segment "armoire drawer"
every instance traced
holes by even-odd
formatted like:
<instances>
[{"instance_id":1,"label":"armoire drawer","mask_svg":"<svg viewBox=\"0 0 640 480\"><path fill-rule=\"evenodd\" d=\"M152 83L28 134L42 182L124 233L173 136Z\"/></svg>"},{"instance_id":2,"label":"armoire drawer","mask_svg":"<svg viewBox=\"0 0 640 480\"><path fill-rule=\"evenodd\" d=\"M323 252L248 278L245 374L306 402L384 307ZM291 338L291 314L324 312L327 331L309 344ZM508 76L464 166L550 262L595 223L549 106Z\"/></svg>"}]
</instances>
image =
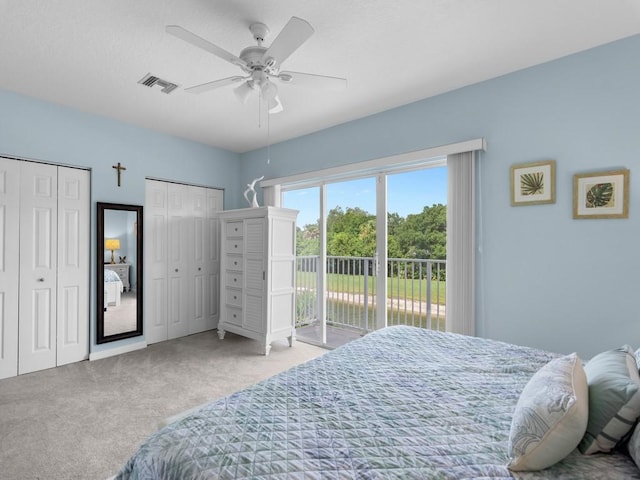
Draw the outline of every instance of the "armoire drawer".
<instances>
[{"instance_id":1,"label":"armoire drawer","mask_svg":"<svg viewBox=\"0 0 640 480\"><path fill-rule=\"evenodd\" d=\"M225 323L234 324L232 325L242 326L242 309L238 308L226 308L226 315L224 321Z\"/></svg>"},{"instance_id":2,"label":"armoire drawer","mask_svg":"<svg viewBox=\"0 0 640 480\"><path fill-rule=\"evenodd\" d=\"M225 249L227 253L234 253L241 254L243 251L244 244L243 239L226 239L225 245Z\"/></svg>"},{"instance_id":3,"label":"armoire drawer","mask_svg":"<svg viewBox=\"0 0 640 480\"><path fill-rule=\"evenodd\" d=\"M237 289L227 288L225 291L225 303L230 306L241 307L242 305L242 289Z\"/></svg>"},{"instance_id":4,"label":"armoire drawer","mask_svg":"<svg viewBox=\"0 0 640 480\"><path fill-rule=\"evenodd\" d=\"M241 272L227 271L225 275L225 286L228 287L242 288L243 284L243 273Z\"/></svg>"},{"instance_id":5,"label":"armoire drawer","mask_svg":"<svg viewBox=\"0 0 640 480\"><path fill-rule=\"evenodd\" d=\"M227 255L227 260L226 264L228 269L231 270L242 271L243 267L243 257L240 255Z\"/></svg>"},{"instance_id":6,"label":"armoire drawer","mask_svg":"<svg viewBox=\"0 0 640 480\"><path fill-rule=\"evenodd\" d=\"M230 222L226 223L226 231L225 233L227 237L236 237L243 236L243 222L239 221L241 222Z\"/></svg>"}]
</instances>

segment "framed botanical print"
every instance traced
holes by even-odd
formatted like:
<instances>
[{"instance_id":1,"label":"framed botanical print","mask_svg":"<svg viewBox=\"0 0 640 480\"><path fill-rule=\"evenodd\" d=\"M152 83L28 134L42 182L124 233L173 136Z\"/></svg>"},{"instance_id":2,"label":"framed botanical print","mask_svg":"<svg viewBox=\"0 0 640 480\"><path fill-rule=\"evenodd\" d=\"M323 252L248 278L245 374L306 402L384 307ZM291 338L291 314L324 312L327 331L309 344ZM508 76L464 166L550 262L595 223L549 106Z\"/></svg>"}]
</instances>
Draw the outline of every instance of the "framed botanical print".
<instances>
[{"instance_id":1,"label":"framed botanical print","mask_svg":"<svg viewBox=\"0 0 640 480\"><path fill-rule=\"evenodd\" d=\"M511 199L511 206L517 206L555 203L555 160L549 160L547 161L512 165L510 169Z\"/></svg>"},{"instance_id":2,"label":"framed botanical print","mask_svg":"<svg viewBox=\"0 0 640 480\"><path fill-rule=\"evenodd\" d=\"M629 169L623 169L594 173L574 174L574 193L573 218L578 219L590 218L594 219L603 218L628 218L629 188Z\"/></svg>"}]
</instances>

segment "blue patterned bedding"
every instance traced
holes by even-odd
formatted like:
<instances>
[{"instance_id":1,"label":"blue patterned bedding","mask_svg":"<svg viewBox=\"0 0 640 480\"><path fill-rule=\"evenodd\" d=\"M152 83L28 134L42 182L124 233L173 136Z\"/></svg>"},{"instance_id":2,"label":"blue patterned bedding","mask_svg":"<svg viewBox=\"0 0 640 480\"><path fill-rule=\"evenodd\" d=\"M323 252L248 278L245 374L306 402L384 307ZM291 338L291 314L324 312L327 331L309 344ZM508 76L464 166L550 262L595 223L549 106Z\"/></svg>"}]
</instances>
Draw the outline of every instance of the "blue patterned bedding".
<instances>
[{"instance_id":1,"label":"blue patterned bedding","mask_svg":"<svg viewBox=\"0 0 640 480\"><path fill-rule=\"evenodd\" d=\"M105 268L104 271L104 282L121 282L120 278L116 272L112 270Z\"/></svg>"},{"instance_id":2,"label":"blue patterned bedding","mask_svg":"<svg viewBox=\"0 0 640 480\"><path fill-rule=\"evenodd\" d=\"M147 439L118 475L118 479L460 479L474 478L497 479L509 478L534 479L640 479L640 471L628 456L621 453L584 456L575 451L561 463L541 472L510 472L507 468L507 444L512 415L521 390L536 371L556 355L551 353L489 340L400 326L383 329L241 391L209 404L193 414L162 429Z\"/></svg>"}]
</instances>

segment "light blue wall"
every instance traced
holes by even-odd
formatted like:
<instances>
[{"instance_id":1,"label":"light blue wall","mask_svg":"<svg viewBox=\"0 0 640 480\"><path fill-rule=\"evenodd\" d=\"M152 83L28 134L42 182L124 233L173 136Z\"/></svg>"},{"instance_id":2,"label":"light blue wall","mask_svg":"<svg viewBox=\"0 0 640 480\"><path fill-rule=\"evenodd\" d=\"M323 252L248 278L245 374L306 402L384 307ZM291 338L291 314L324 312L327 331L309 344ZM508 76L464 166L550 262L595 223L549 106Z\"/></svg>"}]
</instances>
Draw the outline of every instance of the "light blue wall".
<instances>
[{"instance_id":1,"label":"light blue wall","mask_svg":"<svg viewBox=\"0 0 640 480\"><path fill-rule=\"evenodd\" d=\"M91 352L121 346L133 340L95 346L95 201L144 204L144 177L153 177L225 188L226 208L245 206L240 186L261 175L273 178L481 137L486 139L489 147L480 160L479 209L477 330L479 335L563 352L578 351L584 358L626 342L640 348L639 308L640 304L640 254L636 253L640 231L638 219L640 183L640 140L640 64L636 58L640 48L640 35L615 43L286 142L271 146L271 163L267 166L265 149L239 155L0 90L0 154L90 168L92 172L92 219ZM619 167L631 168L630 218L626 220L572 220L572 174ZM557 202L553 205L510 207L508 173L510 164L548 159L557 160ZM116 187L113 165L119 161L127 167L121 188Z\"/></svg>"},{"instance_id":2,"label":"light blue wall","mask_svg":"<svg viewBox=\"0 0 640 480\"><path fill-rule=\"evenodd\" d=\"M91 168L91 324L90 335L92 352L98 352L139 341L141 337L100 345L95 344L95 301L96 227L96 201L144 205L145 177L151 177L220 188L225 188L225 206L234 208L242 194L239 190L239 155L234 153L136 127L109 119L88 114L6 91L0 89L0 155L18 157L75 166ZM117 188L115 171L112 167L119 161L128 169L122 173L122 186Z\"/></svg>"},{"instance_id":3,"label":"light blue wall","mask_svg":"<svg viewBox=\"0 0 640 480\"><path fill-rule=\"evenodd\" d=\"M271 146L271 165L267 165L264 149L242 155L241 183L264 174L268 179L481 137L488 141L488 151L480 159L478 223L479 231L477 262L478 270L477 333L482 336L564 352L578 351L585 358L627 342L640 348L640 252L640 132L640 35L621 41L289 141ZM573 174L621 167L630 168L630 217L626 220L572 220ZM509 168L511 164L556 159L557 163L557 202L552 205L510 207Z\"/></svg>"}]
</instances>

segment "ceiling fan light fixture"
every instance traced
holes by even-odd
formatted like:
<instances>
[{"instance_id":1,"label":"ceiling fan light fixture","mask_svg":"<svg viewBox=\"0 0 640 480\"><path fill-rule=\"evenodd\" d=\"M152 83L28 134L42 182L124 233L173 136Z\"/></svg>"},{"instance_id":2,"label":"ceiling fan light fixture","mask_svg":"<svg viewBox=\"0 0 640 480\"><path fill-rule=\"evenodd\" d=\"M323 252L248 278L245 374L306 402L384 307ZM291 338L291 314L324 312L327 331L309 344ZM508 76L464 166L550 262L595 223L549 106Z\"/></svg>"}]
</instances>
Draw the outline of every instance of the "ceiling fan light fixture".
<instances>
[{"instance_id":1,"label":"ceiling fan light fixture","mask_svg":"<svg viewBox=\"0 0 640 480\"><path fill-rule=\"evenodd\" d=\"M268 102L271 102L277 97L278 93L277 87L271 82L266 78L261 84L261 92L262 98Z\"/></svg>"},{"instance_id":2,"label":"ceiling fan light fixture","mask_svg":"<svg viewBox=\"0 0 640 480\"><path fill-rule=\"evenodd\" d=\"M268 102L269 114L274 114L279 113L283 111L283 106L278 96L276 95L273 99Z\"/></svg>"},{"instance_id":3,"label":"ceiling fan light fixture","mask_svg":"<svg viewBox=\"0 0 640 480\"><path fill-rule=\"evenodd\" d=\"M253 85L251 81L247 81L242 84L238 87L234 89L234 93L238 99L242 104L246 104L250 94L252 93L254 89Z\"/></svg>"}]
</instances>

